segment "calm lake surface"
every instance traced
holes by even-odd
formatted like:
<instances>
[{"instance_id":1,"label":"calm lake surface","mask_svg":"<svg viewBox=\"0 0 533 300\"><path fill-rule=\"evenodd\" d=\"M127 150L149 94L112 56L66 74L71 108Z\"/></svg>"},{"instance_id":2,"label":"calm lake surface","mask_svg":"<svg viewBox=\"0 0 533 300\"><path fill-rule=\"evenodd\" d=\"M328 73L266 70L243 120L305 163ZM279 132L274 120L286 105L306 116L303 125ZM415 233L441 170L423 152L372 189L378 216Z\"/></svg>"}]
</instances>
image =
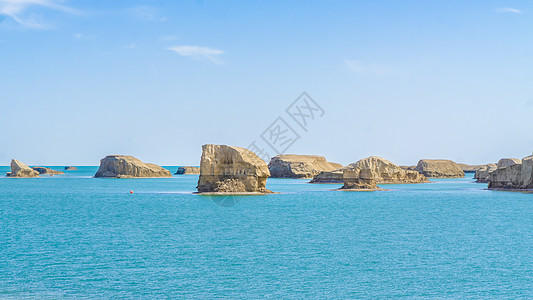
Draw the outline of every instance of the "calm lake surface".
<instances>
[{"instance_id":1,"label":"calm lake surface","mask_svg":"<svg viewBox=\"0 0 533 300\"><path fill-rule=\"evenodd\" d=\"M463 179L434 180L428 184L404 185L381 185L391 190L379 192L349 192L329 191L341 185L307 184L307 180L269 179L266 187L281 194L259 196L217 197L192 194L199 176L183 175L160 179L91 179L98 167L82 167L77 171L65 171L66 175L31 179L0 178L0 298L349 298L387 298L410 297L433 298L533 298L533 194L485 190L486 184L473 184L472 173ZM9 167L0 167L3 175ZM168 167L174 173L178 167Z\"/></svg>"}]
</instances>

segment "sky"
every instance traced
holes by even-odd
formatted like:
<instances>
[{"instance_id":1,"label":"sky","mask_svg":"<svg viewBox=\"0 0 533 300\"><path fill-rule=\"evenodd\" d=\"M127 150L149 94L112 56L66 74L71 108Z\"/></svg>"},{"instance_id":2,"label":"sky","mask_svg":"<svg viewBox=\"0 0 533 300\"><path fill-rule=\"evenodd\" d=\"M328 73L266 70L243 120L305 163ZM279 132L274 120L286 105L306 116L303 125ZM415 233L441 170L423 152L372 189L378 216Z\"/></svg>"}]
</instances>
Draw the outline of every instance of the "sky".
<instances>
[{"instance_id":1,"label":"sky","mask_svg":"<svg viewBox=\"0 0 533 300\"><path fill-rule=\"evenodd\" d=\"M13 157L31 165L98 165L100 159L109 154L133 155L144 161L164 165L199 165L202 144L225 144L248 148L253 143L270 156L282 153L323 155L330 161L347 164L372 155L381 156L400 165L413 165L422 158L441 158L475 164L495 162L502 157L523 157L533 154L533 1L212 1L112 1L0 0L0 165L8 165ZM287 111L304 91L321 110L314 110L303 128ZM271 130L280 118L299 138L280 147L272 147Z\"/></svg>"}]
</instances>

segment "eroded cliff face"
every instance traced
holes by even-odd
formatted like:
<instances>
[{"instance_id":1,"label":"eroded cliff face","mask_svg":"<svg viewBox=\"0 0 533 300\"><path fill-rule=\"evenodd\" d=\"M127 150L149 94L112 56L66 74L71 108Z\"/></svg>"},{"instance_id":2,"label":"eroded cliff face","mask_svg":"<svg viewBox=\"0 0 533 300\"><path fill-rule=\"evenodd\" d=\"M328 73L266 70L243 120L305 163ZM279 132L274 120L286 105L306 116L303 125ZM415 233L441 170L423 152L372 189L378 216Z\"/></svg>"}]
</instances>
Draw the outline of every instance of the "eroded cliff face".
<instances>
[{"instance_id":1,"label":"eroded cliff face","mask_svg":"<svg viewBox=\"0 0 533 300\"><path fill-rule=\"evenodd\" d=\"M516 163L516 160L506 167L496 169L496 170L490 173L488 181L488 189L495 189L518 190L528 190L533 189L533 156L529 156L522 159L520 163Z\"/></svg>"},{"instance_id":2,"label":"eroded cliff face","mask_svg":"<svg viewBox=\"0 0 533 300\"><path fill-rule=\"evenodd\" d=\"M209 144L202 146L202 154L200 166L200 175L197 188L199 193L271 193L271 191L265 188L267 178L271 175L265 162L254 153L246 149L238 147L223 145L215 145Z\"/></svg>"},{"instance_id":3,"label":"eroded cliff face","mask_svg":"<svg viewBox=\"0 0 533 300\"><path fill-rule=\"evenodd\" d=\"M311 183L343 183L343 168L328 172L324 171L321 172L315 176L313 178L310 182Z\"/></svg>"},{"instance_id":4,"label":"eroded cliff face","mask_svg":"<svg viewBox=\"0 0 533 300\"><path fill-rule=\"evenodd\" d=\"M520 164L523 162L519 159L513 158L503 158L499 160L497 164L497 168L504 168L513 165Z\"/></svg>"},{"instance_id":5,"label":"eroded cliff face","mask_svg":"<svg viewBox=\"0 0 533 300\"><path fill-rule=\"evenodd\" d=\"M475 182L484 183L488 182L489 177L490 173L496 170L497 169L497 165L495 164L487 164L475 172L474 179L478 180Z\"/></svg>"},{"instance_id":6,"label":"eroded cliff face","mask_svg":"<svg viewBox=\"0 0 533 300\"><path fill-rule=\"evenodd\" d=\"M458 164L450 160L430 159L421 159L418 163L415 170L429 178L461 178L465 176L464 171L460 168Z\"/></svg>"},{"instance_id":7,"label":"eroded cliff face","mask_svg":"<svg viewBox=\"0 0 533 300\"><path fill-rule=\"evenodd\" d=\"M344 182L343 175L343 171L347 169L372 170L375 174L375 179L377 183L395 184L408 183L424 183L429 181L425 176L416 171L407 170L383 158L375 156L372 156L358 161L340 169L330 172L323 172L314 177L311 183L323 183Z\"/></svg>"},{"instance_id":8,"label":"eroded cliff face","mask_svg":"<svg viewBox=\"0 0 533 300\"><path fill-rule=\"evenodd\" d=\"M340 188L343 190L366 191L371 191L382 190L377 186L377 182L378 174L374 170L370 169L359 169L356 168L352 169L343 169L343 177L344 185Z\"/></svg>"},{"instance_id":9,"label":"eroded cliff face","mask_svg":"<svg viewBox=\"0 0 533 300\"><path fill-rule=\"evenodd\" d=\"M388 183L392 184L405 183L420 183L429 182L429 180L423 175L416 171L406 170L383 158L375 156L364 158L355 163L348 165L347 168L368 169L374 171L376 175L376 179L377 183Z\"/></svg>"},{"instance_id":10,"label":"eroded cliff face","mask_svg":"<svg viewBox=\"0 0 533 300\"><path fill-rule=\"evenodd\" d=\"M174 174L181 175L196 175L200 174L200 168L198 167L189 166L185 166L183 167L179 167L176 173Z\"/></svg>"},{"instance_id":11,"label":"eroded cliff face","mask_svg":"<svg viewBox=\"0 0 533 300\"><path fill-rule=\"evenodd\" d=\"M27 165L15 159L12 159L10 167L11 167L11 172L8 173L7 176L11 177L26 178L37 177L39 176L39 172L34 170Z\"/></svg>"},{"instance_id":12,"label":"eroded cliff face","mask_svg":"<svg viewBox=\"0 0 533 300\"><path fill-rule=\"evenodd\" d=\"M322 172L327 172L342 168L342 165L335 163L328 162L323 156L311 155L279 155L272 158L269 163L268 166L271 176L275 178L312 178Z\"/></svg>"},{"instance_id":13,"label":"eroded cliff face","mask_svg":"<svg viewBox=\"0 0 533 300\"><path fill-rule=\"evenodd\" d=\"M95 175L95 177L111 178L139 178L162 177L171 177L171 172L157 165L143 162L135 157L123 155L109 155L101 160L99 169Z\"/></svg>"},{"instance_id":14,"label":"eroded cliff face","mask_svg":"<svg viewBox=\"0 0 533 300\"><path fill-rule=\"evenodd\" d=\"M49 175L61 175L65 173L61 171L52 170L51 168L45 167L41 167L37 166L39 167L32 167L32 169L36 171L40 174Z\"/></svg>"}]
</instances>

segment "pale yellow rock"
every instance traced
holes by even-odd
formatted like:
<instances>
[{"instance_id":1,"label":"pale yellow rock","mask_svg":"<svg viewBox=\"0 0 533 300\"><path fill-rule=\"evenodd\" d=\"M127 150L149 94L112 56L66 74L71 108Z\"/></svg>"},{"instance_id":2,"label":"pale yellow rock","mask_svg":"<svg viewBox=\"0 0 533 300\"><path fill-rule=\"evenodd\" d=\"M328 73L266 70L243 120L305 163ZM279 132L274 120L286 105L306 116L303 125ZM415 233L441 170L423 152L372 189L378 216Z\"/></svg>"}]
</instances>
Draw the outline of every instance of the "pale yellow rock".
<instances>
[{"instance_id":1,"label":"pale yellow rock","mask_svg":"<svg viewBox=\"0 0 533 300\"><path fill-rule=\"evenodd\" d=\"M343 181L343 168L332 171L323 171L318 174L315 176L313 178L310 182L311 183L342 183Z\"/></svg>"},{"instance_id":2,"label":"pale yellow rock","mask_svg":"<svg viewBox=\"0 0 533 300\"><path fill-rule=\"evenodd\" d=\"M373 191L382 190L377 185L378 174L372 169L362 169L355 168L351 169L343 169L343 178L344 184L341 188L342 190L365 191Z\"/></svg>"},{"instance_id":3,"label":"pale yellow rock","mask_svg":"<svg viewBox=\"0 0 533 300\"><path fill-rule=\"evenodd\" d=\"M36 171L40 174L49 175L51 176L56 175L60 175L65 173L61 171L52 170L51 168L45 167L41 167L37 166L39 167L32 167L32 169Z\"/></svg>"},{"instance_id":4,"label":"pale yellow rock","mask_svg":"<svg viewBox=\"0 0 533 300\"><path fill-rule=\"evenodd\" d=\"M37 177L39 176L39 172L34 170L27 165L15 159L12 159L11 164L11 172L7 174L10 177L26 178Z\"/></svg>"},{"instance_id":5,"label":"pale yellow rock","mask_svg":"<svg viewBox=\"0 0 533 300\"><path fill-rule=\"evenodd\" d=\"M340 169L330 172L323 172L314 177L311 183L329 183L344 182L343 175L343 171L346 169L358 169L362 170L366 169L371 170L376 174L376 182L379 183L391 184L414 183L425 183L430 181L426 177L415 171L407 170L383 158L375 156L372 156L358 161Z\"/></svg>"},{"instance_id":6,"label":"pale yellow rock","mask_svg":"<svg viewBox=\"0 0 533 300\"><path fill-rule=\"evenodd\" d=\"M376 174L376 179L377 183L388 183L392 184L409 183L422 183L429 182L429 180L418 172L404 169L385 159L377 156L374 156L362 159L355 163L348 165L347 168L369 169L374 171Z\"/></svg>"},{"instance_id":7,"label":"pale yellow rock","mask_svg":"<svg viewBox=\"0 0 533 300\"><path fill-rule=\"evenodd\" d=\"M486 166L490 164L476 165L472 165L460 163L457 163L458 166L466 173L474 173L479 170L486 167Z\"/></svg>"},{"instance_id":8,"label":"pale yellow rock","mask_svg":"<svg viewBox=\"0 0 533 300\"><path fill-rule=\"evenodd\" d=\"M328 162L323 156L311 155L279 155L272 158L269 163L268 166L272 178L312 178L322 172L327 172L342 168L342 165L335 163Z\"/></svg>"},{"instance_id":9,"label":"pale yellow rock","mask_svg":"<svg viewBox=\"0 0 533 300\"><path fill-rule=\"evenodd\" d=\"M454 162L450 160L432 159L423 159L419 161L415 170L419 172L425 176L429 178L461 178L465 176L464 171Z\"/></svg>"},{"instance_id":10,"label":"pale yellow rock","mask_svg":"<svg viewBox=\"0 0 533 300\"><path fill-rule=\"evenodd\" d=\"M523 162L519 159L513 158L503 158L499 160L497 164L497 168L504 168L513 165L520 164Z\"/></svg>"},{"instance_id":11,"label":"pale yellow rock","mask_svg":"<svg viewBox=\"0 0 533 300\"><path fill-rule=\"evenodd\" d=\"M246 149L232 146L207 144L202 146L202 155L200 165L200 175L197 188L199 193L221 194L228 193L234 194L239 193L247 194L252 193L271 193L271 191L265 188L267 178L271 175L265 162L254 153Z\"/></svg>"},{"instance_id":12,"label":"pale yellow rock","mask_svg":"<svg viewBox=\"0 0 533 300\"><path fill-rule=\"evenodd\" d=\"M490 173L496 170L497 169L497 165L495 164L487 164L480 169L475 172L474 178L475 180L476 178L477 182L484 183L488 182L489 177Z\"/></svg>"},{"instance_id":13,"label":"pale yellow rock","mask_svg":"<svg viewBox=\"0 0 533 300\"><path fill-rule=\"evenodd\" d=\"M111 178L139 178L162 177L171 177L171 172L157 165L149 163L145 163L135 157L123 155L109 155L101 160L99 169L95 175L95 177Z\"/></svg>"},{"instance_id":14,"label":"pale yellow rock","mask_svg":"<svg viewBox=\"0 0 533 300\"><path fill-rule=\"evenodd\" d=\"M533 190L533 156L524 157L518 164L516 159L506 161L507 167L498 168L490 173L488 181L488 189L522 190Z\"/></svg>"}]
</instances>

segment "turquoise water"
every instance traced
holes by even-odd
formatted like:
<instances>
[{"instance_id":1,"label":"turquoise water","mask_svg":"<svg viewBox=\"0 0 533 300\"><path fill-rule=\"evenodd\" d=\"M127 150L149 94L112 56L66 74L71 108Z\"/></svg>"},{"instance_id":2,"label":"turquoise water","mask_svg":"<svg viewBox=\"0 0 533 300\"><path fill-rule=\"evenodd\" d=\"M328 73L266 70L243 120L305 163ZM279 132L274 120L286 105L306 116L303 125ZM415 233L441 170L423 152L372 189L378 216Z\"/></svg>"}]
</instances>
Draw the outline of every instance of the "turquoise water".
<instances>
[{"instance_id":1,"label":"turquoise water","mask_svg":"<svg viewBox=\"0 0 533 300\"><path fill-rule=\"evenodd\" d=\"M281 194L259 196L213 197L191 194L195 189L198 177L190 175L159 179L102 179L90 178L96 171L96 167L83 167L76 171L67 171L65 176L30 179L0 178L0 298L300 298L385 298L410 297L433 298L533 298L533 194L487 191L484 184L472 183L472 178L440 180L427 184L381 186L391 190L380 192L348 192L328 191L340 185L306 184L305 180L269 179L266 187ZM2 173L9 170L5 167L0 167Z\"/></svg>"}]
</instances>

